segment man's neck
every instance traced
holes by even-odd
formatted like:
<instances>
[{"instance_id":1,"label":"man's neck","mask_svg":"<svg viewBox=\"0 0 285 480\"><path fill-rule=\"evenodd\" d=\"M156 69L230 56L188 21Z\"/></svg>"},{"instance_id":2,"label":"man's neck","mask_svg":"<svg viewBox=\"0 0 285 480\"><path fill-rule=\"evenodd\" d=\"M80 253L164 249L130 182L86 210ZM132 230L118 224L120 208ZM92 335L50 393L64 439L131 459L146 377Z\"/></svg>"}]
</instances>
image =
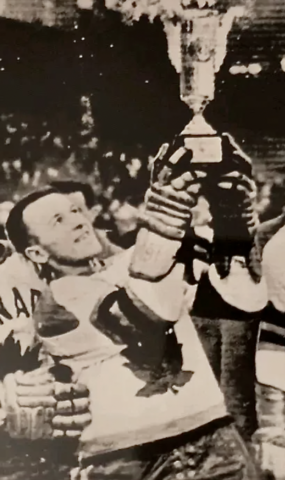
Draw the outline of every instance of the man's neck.
<instances>
[{"instance_id":1,"label":"man's neck","mask_svg":"<svg viewBox=\"0 0 285 480\"><path fill-rule=\"evenodd\" d=\"M95 258L89 259L84 262L76 264L63 264L54 260L51 260L46 268L48 274L46 280L49 281L60 278L66 276L88 276L100 271L104 268L104 263Z\"/></svg>"}]
</instances>

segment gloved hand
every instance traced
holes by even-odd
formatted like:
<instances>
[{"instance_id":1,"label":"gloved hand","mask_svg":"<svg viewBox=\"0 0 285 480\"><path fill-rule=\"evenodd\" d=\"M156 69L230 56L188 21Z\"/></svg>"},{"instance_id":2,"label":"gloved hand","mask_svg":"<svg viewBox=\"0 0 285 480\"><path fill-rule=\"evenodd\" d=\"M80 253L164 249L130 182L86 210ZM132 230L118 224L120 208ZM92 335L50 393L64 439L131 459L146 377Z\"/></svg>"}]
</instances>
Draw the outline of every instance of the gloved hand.
<instances>
[{"instance_id":1,"label":"gloved hand","mask_svg":"<svg viewBox=\"0 0 285 480\"><path fill-rule=\"evenodd\" d=\"M229 274L232 257L237 256L244 257L249 271L253 279L258 283L261 274L260 267L260 252L254 240L258 222L258 217L254 210L254 204L256 193L256 188L252 173L251 161L241 150L235 143L231 136L227 134L222 134L222 143L223 161L219 169L218 174L212 178L212 182L208 187L207 197L210 204L211 213L213 218L212 224L214 231L214 235L212 261L216 266L218 272L221 278L225 278Z\"/></svg>"},{"instance_id":2,"label":"gloved hand","mask_svg":"<svg viewBox=\"0 0 285 480\"><path fill-rule=\"evenodd\" d=\"M66 384L55 382L53 375L50 373L49 368L42 367L34 371L26 373L19 371L14 374L8 374L4 379L3 385L4 395L2 407L6 413L6 428L11 437L16 438L24 438L33 440L37 439L63 437L78 438L81 434L82 430L91 422L91 415L89 411L89 394L88 390L85 386L78 384Z\"/></svg>"},{"instance_id":3,"label":"gloved hand","mask_svg":"<svg viewBox=\"0 0 285 480\"><path fill-rule=\"evenodd\" d=\"M191 209L196 203L201 186L201 178L205 177L206 173L199 171L195 171L191 164L192 152L185 147L183 138L181 136L173 145L163 144L159 152L154 161L151 176L150 188L146 191L143 219L150 229L166 237L179 240L184 237L186 228L189 224L191 213Z\"/></svg>"},{"instance_id":4,"label":"gloved hand","mask_svg":"<svg viewBox=\"0 0 285 480\"><path fill-rule=\"evenodd\" d=\"M191 208L195 203L201 187L200 176L191 171L192 152L186 149L183 138L179 137L172 145L163 144L153 163L150 186L145 195L145 204L140 216L141 229L138 234L134 252L130 267L131 276L148 280L157 280L168 274L175 263L175 257L185 233L187 227L190 223L191 213Z\"/></svg>"}]
</instances>

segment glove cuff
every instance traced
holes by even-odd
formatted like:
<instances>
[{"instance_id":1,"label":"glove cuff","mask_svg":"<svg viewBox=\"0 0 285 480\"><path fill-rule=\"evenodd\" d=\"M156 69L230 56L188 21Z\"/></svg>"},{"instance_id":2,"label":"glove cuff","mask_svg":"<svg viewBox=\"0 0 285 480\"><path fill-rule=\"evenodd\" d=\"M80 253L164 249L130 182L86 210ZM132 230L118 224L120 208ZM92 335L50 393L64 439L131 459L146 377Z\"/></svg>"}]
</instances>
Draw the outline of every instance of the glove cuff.
<instances>
[{"instance_id":1,"label":"glove cuff","mask_svg":"<svg viewBox=\"0 0 285 480\"><path fill-rule=\"evenodd\" d=\"M44 401L42 397L35 397L28 393L20 399L17 391L19 386L16 378L16 374L8 374L4 379L3 385L4 387L4 403L3 407L6 412L6 428L9 434L13 438L24 438L34 440L42 438L47 439L52 438L53 434L51 422L55 412L55 407L56 401L53 395L53 384L50 384L51 390L50 395L46 396ZM46 401L49 405L47 407Z\"/></svg>"},{"instance_id":2,"label":"glove cuff","mask_svg":"<svg viewBox=\"0 0 285 480\"><path fill-rule=\"evenodd\" d=\"M226 278L221 278L218 273L215 265L211 265L209 272L209 281L219 295L230 305L245 312L257 312L263 310L267 303L267 290L265 282L262 278L258 284L253 280L246 264L245 260L239 257L234 257L231 259L230 272Z\"/></svg>"},{"instance_id":3,"label":"glove cuff","mask_svg":"<svg viewBox=\"0 0 285 480\"><path fill-rule=\"evenodd\" d=\"M252 303L250 306L245 304L242 297L240 299L231 297L225 287L223 288L223 284L217 285L212 275L204 274L199 284L191 313L192 316L202 318L206 318L215 320L219 319L240 320L249 320L256 319L265 306L264 297L262 291L260 296L261 302Z\"/></svg>"}]
</instances>

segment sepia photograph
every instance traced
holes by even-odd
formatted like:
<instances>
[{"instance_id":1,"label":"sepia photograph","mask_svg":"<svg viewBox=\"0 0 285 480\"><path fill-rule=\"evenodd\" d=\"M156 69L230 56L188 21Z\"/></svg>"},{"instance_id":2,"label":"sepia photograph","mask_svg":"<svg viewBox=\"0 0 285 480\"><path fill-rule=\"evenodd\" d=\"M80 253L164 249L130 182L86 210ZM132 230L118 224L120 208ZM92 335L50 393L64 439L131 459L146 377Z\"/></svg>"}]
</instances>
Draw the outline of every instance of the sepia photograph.
<instances>
[{"instance_id":1,"label":"sepia photograph","mask_svg":"<svg viewBox=\"0 0 285 480\"><path fill-rule=\"evenodd\" d=\"M285 0L0 0L0 480L285 480L285 4Z\"/></svg>"}]
</instances>

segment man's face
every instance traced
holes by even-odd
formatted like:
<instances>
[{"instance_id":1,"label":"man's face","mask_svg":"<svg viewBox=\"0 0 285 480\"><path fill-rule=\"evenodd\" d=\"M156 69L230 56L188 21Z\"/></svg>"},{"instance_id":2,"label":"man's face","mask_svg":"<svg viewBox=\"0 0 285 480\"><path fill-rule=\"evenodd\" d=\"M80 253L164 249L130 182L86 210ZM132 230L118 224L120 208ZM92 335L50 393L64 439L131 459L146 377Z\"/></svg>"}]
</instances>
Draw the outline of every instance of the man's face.
<instances>
[{"instance_id":1,"label":"man's face","mask_svg":"<svg viewBox=\"0 0 285 480\"><path fill-rule=\"evenodd\" d=\"M43 197L31 204L24 210L23 219L26 225L35 245L39 245L47 254L48 258L66 262L75 263L86 259L92 258L101 252L102 248L93 230L92 225L88 219L77 205L64 195L56 193L53 193Z\"/></svg>"}]
</instances>

